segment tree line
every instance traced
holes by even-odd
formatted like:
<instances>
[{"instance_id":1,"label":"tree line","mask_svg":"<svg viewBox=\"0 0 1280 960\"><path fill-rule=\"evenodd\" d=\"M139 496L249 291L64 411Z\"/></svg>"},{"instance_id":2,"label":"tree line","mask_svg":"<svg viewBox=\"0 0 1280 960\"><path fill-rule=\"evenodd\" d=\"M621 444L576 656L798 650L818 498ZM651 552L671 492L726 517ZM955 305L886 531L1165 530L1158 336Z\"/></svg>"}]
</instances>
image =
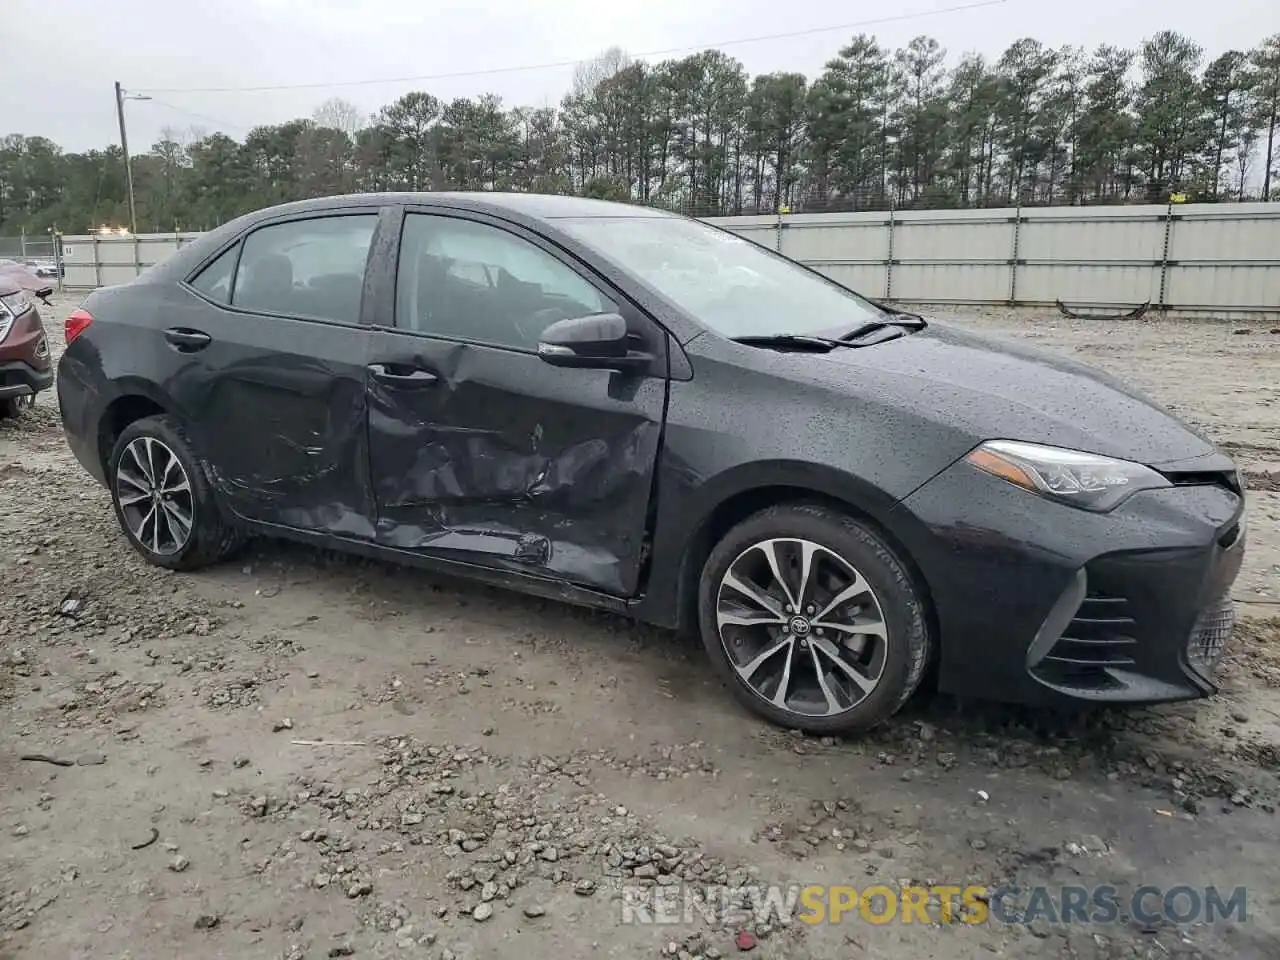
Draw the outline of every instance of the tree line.
<instances>
[{"instance_id":1,"label":"tree line","mask_svg":"<svg viewBox=\"0 0 1280 960\"><path fill-rule=\"evenodd\" d=\"M716 49L651 65L614 48L578 68L559 108L509 107L493 94L444 102L425 91L409 92L370 116L342 99L328 99L308 118L254 128L240 142L222 133L172 129L133 163L139 231L201 230L256 208L295 199L356 191L421 190L508 190L574 194L658 205L700 215L899 208L1163 202L1176 193L1198 201L1280 198L1280 34L1249 51L1230 50L1211 60L1191 37L1162 30L1133 50L1104 44L1091 52L1021 38L994 60L970 53L951 65L939 42L925 35L892 52L867 35L854 36L813 80L795 72L749 76L740 62ZM67 153L47 138L14 134L0 140L0 234L84 231L128 222L125 170L119 146Z\"/></svg>"}]
</instances>

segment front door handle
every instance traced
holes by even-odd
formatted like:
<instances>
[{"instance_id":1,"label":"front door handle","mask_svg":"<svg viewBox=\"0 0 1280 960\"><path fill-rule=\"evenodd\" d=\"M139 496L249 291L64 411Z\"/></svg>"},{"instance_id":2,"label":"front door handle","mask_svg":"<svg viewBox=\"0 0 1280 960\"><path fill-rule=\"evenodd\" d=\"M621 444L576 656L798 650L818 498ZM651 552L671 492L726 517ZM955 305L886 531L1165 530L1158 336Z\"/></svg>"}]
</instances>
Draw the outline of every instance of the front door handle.
<instances>
[{"instance_id":1,"label":"front door handle","mask_svg":"<svg viewBox=\"0 0 1280 960\"><path fill-rule=\"evenodd\" d=\"M168 343L175 347L180 352L193 352L208 346L212 338L204 332L188 328L170 328L164 331L164 336Z\"/></svg>"},{"instance_id":2,"label":"front door handle","mask_svg":"<svg viewBox=\"0 0 1280 960\"><path fill-rule=\"evenodd\" d=\"M389 385L407 389L414 389L429 386L438 382L439 378L436 374L421 368L395 364L374 363L368 365L368 370L374 378Z\"/></svg>"}]
</instances>

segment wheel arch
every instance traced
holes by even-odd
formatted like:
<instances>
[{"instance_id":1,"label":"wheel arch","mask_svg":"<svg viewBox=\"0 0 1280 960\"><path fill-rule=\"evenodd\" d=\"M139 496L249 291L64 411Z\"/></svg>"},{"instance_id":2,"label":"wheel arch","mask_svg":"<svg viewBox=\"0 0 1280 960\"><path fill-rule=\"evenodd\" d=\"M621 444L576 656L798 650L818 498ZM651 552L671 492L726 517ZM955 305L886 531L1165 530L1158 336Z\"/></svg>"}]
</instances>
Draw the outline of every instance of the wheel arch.
<instances>
[{"instance_id":1,"label":"wheel arch","mask_svg":"<svg viewBox=\"0 0 1280 960\"><path fill-rule=\"evenodd\" d=\"M919 590L929 629L934 638L934 656L938 649L938 624L931 589L923 571L888 518L896 502L882 491L860 481L849 483L848 478L828 476L818 471L799 481L786 481L781 477L751 484L736 486L717 498L696 523L689 525L690 532L680 553L678 577L675 587L676 628L682 632L696 631L698 619L698 588L703 566L716 543L736 525L759 511L779 505L808 503L823 506L850 516L871 528L893 551L906 568L914 586Z\"/></svg>"},{"instance_id":2,"label":"wheel arch","mask_svg":"<svg viewBox=\"0 0 1280 960\"><path fill-rule=\"evenodd\" d=\"M172 405L160 389L148 381L136 378L127 378L116 383L118 393L104 408L98 420L96 432L96 449L106 477L108 472L109 460L117 439L130 424L148 416L173 413Z\"/></svg>"}]
</instances>

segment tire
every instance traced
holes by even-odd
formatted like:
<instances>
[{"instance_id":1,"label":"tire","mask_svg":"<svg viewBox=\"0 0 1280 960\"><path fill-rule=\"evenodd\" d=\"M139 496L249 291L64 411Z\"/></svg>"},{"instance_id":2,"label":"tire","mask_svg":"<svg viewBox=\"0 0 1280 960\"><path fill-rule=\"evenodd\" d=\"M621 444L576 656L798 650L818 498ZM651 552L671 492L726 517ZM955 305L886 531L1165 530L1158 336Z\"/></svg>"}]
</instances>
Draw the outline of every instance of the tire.
<instances>
[{"instance_id":1,"label":"tire","mask_svg":"<svg viewBox=\"0 0 1280 960\"><path fill-rule=\"evenodd\" d=\"M34 406L35 400L35 394L27 394L27 395L0 400L0 419L17 419Z\"/></svg>"},{"instance_id":2,"label":"tire","mask_svg":"<svg viewBox=\"0 0 1280 960\"><path fill-rule=\"evenodd\" d=\"M137 419L120 434L109 457L107 474L116 517L129 543L151 564L173 570L194 570L227 559L243 542L242 534L222 517L206 475L191 451L191 446L178 419L166 414ZM164 481L165 495L158 497L150 492L156 475ZM147 511L164 522L146 521ZM151 458L150 477L146 465L147 450ZM183 517L190 517L184 536Z\"/></svg>"},{"instance_id":3,"label":"tire","mask_svg":"<svg viewBox=\"0 0 1280 960\"><path fill-rule=\"evenodd\" d=\"M717 674L744 706L777 725L816 734L846 734L867 729L890 719L917 689L929 659L931 643L923 598L905 565L874 530L844 513L819 505L789 504L767 508L736 525L712 550L703 568L698 594L700 635ZM809 574L800 614L790 612L787 603L802 580L807 553ZM771 574L776 568L787 582L785 591ZM755 594L755 600L727 580L731 579Z\"/></svg>"}]
</instances>

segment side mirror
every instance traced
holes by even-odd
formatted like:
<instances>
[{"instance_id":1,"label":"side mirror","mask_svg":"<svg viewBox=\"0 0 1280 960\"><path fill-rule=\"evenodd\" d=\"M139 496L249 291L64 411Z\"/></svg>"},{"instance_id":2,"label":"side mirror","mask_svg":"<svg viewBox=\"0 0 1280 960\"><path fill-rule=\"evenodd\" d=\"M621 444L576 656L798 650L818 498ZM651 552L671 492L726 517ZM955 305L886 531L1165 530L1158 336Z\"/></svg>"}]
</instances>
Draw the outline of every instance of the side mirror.
<instances>
[{"instance_id":1,"label":"side mirror","mask_svg":"<svg viewBox=\"0 0 1280 960\"><path fill-rule=\"evenodd\" d=\"M653 360L649 354L631 349L631 340L625 319L616 313L590 315L562 320L552 324L543 332L537 347L538 357L555 367L633 370L647 366Z\"/></svg>"}]
</instances>

